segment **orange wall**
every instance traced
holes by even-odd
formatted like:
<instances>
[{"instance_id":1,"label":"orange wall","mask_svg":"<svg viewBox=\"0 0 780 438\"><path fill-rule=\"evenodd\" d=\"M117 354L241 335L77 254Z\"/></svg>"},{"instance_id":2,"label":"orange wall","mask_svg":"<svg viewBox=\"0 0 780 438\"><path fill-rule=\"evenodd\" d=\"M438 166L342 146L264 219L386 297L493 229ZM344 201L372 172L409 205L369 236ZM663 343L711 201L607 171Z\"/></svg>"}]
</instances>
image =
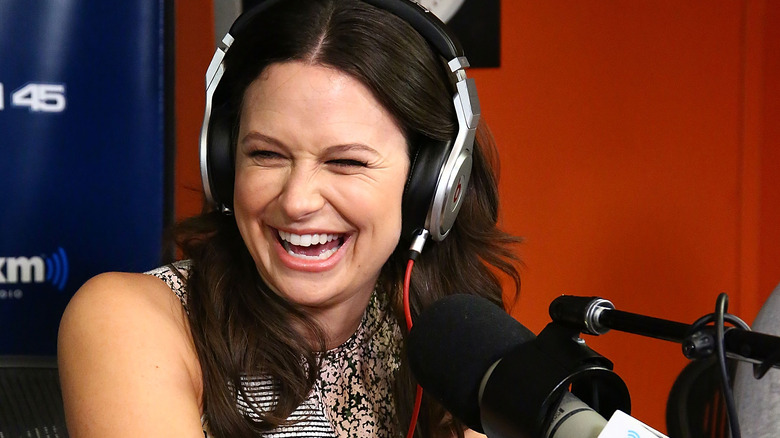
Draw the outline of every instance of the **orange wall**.
<instances>
[{"instance_id":1,"label":"orange wall","mask_svg":"<svg viewBox=\"0 0 780 438\"><path fill-rule=\"evenodd\" d=\"M757 268L759 277L758 288L759 301L755 304L760 305L770 290L776 286L780 277L780 25L780 3L768 1L764 7L761 21L762 27L763 44L760 61L763 75L759 84L760 108L757 115L759 127L759 185L761 192L759 211L759 246Z\"/></svg>"},{"instance_id":2,"label":"orange wall","mask_svg":"<svg viewBox=\"0 0 780 438\"><path fill-rule=\"evenodd\" d=\"M485 117L499 144L502 162L503 223L507 229L528 239L520 250L525 262L522 297L512 314L537 333L549 320L546 307L558 294L597 295L611 300L618 309L688 323L713 310L718 292L729 293L731 312L751 322L762 301L780 280L780 143L780 30L768 24L780 22L780 3L765 1L544 1L502 1L502 67L497 69L474 69ZM213 51L210 1L198 0L202 8L191 2L177 2L177 130L179 151L177 165L177 218L198 212L200 199L196 148L202 113L203 74ZM687 361L677 344L613 332L586 341L612 361L632 394L635 417L663 430L665 399L674 378Z\"/></svg>"},{"instance_id":3,"label":"orange wall","mask_svg":"<svg viewBox=\"0 0 780 438\"><path fill-rule=\"evenodd\" d=\"M176 145L177 149L175 168L176 173L175 202L175 216L177 220L200 213L202 190L199 169L198 144L205 103L205 73L215 49L213 8L211 0L180 0L175 2L176 45L175 50L176 65L175 88Z\"/></svg>"}]
</instances>

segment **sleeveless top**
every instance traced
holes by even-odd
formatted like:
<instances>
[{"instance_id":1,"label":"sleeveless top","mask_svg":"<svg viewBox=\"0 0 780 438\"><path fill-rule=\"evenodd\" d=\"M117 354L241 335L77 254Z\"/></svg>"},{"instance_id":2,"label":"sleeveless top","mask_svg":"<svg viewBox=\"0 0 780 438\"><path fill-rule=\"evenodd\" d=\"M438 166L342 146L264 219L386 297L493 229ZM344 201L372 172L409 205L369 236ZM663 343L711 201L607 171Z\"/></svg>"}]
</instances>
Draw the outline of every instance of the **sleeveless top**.
<instances>
[{"instance_id":1,"label":"sleeveless top","mask_svg":"<svg viewBox=\"0 0 780 438\"><path fill-rule=\"evenodd\" d=\"M397 321L388 310L388 301L374 293L356 332L340 346L322 353L322 365L319 376L309 396L290 416L291 423L259 435L265 437L364 437L393 438L400 436L395 426L395 411L392 390L394 374L400 366L401 332ZM260 411L269 409L276 399L273 380L267 376L244 376L241 381L247 397L236 394L238 408L250 417L256 417L249 405ZM163 280L180 299L186 311L187 306L186 278L192 265L188 261L182 261L172 264L158 268L147 273ZM209 438L208 426L204 420L204 436Z\"/></svg>"}]
</instances>

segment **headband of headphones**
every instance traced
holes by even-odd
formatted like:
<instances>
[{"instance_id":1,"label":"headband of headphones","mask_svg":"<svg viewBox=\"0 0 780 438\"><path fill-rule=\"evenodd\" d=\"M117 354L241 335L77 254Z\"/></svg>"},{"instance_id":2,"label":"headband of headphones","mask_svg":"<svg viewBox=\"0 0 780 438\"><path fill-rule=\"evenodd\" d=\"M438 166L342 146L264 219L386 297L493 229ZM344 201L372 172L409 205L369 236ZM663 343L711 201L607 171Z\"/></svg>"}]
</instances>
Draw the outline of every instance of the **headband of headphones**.
<instances>
[{"instance_id":1,"label":"headband of headphones","mask_svg":"<svg viewBox=\"0 0 780 438\"><path fill-rule=\"evenodd\" d=\"M458 41L435 15L417 3L409 0L362 0L366 3L393 14L410 24L447 63L456 89L453 100L459 130L451 141L420 145L412 161L403 201L403 224L402 237L409 239L421 235L437 241L444 239L449 232L460 209L471 172L473 143L480 116L479 103L473 79L466 77L465 70L469 64ZM243 14L235 21L215 52L206 74L206 105L200 140L200 157L201 175L206 201L225 213L229 212L232 205L234 170L232 151L232 120L219 112L215 94L225 70L224 58L234 41L245 29L250 28L256 17L281 0L266 0Z\"/></svg>"}]
</instances>

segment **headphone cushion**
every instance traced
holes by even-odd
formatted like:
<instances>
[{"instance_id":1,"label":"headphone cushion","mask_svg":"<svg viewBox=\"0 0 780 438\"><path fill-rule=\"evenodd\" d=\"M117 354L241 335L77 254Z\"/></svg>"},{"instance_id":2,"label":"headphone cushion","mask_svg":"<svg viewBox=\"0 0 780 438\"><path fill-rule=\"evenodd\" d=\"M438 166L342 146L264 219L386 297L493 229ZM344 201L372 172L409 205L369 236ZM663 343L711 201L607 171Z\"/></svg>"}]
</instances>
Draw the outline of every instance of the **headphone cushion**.
<instances>
[{"instance_id":1,"label":"headphone cushion","mask_svg":"<svg viewBox=\"0 0 780 438\"><path fill-rule=\"evenodd\" d=\"M415 232L425 228L425 223L431 209L436 188L442 169L451 149L451 141L432 141L419 146L410 166L409 176L403 197L402 212L403 221L402 228L402 238L410 240Z\"/></svg>"},{"instance_id":2,"label":"headphone cushion","mask_svg":"<svg viewBox=\"0 0 780 438\"><path fill-rule=\"evenodd\" d=\"M233 201L234 179L235 168L232 147L232 118L227 116L224 112L214 111L209 123L208 140L208 161L211 190L217 204L227 207L232 208Z\"/></svg>"}]
</instances>

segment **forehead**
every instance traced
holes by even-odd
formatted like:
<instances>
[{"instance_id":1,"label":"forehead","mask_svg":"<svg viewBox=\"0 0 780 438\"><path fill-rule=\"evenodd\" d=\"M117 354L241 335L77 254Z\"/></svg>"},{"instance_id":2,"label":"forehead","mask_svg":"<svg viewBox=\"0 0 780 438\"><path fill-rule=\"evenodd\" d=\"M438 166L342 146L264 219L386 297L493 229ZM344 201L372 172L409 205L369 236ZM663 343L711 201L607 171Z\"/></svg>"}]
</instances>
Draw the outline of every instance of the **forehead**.
<instances>
[{"instance_id":1,"label":"forehead","mask_svg":"<svg viewBox=\"0 0 780 438\"><path fill-rule=\"evenodd\" d=\"M245 92L241 112L240 131L259 130L264 134L277 135L293 133L297 136L314 135L336 137L332 141L341 141L352 134L357 137L373 137L358 140L372 141L383 136L397 136L402 130L396 120L376 98L370 89L356 78L335 68L298 61L271 64L251 83Z\"/></svg>"},{"instance_id":2,"label":"forehead","mask_svg":"<svg viewBox=\"0 0 780 438\"><path fill-rule=\"evenodd\" d=\"M252 113L258 111L274 111L318 109L327 111L319 115L326 117L338 114L344 115L354 113L368 119L379 117L393 118L374 96L370 89L354 77L334 68L297 61L271 64L249 85L244 94L242 113Z\"/></svg>"},{"instance_id":3,"label":"forehead","mask_svg":"<svg viewBox=\"0 0 780 438\"><path fill-rule=\"evenodd\" d=\"M272 99L280 97L286 99L294 98L303 99L343 99L347 98L373 106L380 105L369 88L355 77L335 68L318 64L311 64L301 61L290 61L271 64L262 71L255 80L251 82L244 94L244 102L249 97L260 97Z\"/></svg>"}]
</instances>

